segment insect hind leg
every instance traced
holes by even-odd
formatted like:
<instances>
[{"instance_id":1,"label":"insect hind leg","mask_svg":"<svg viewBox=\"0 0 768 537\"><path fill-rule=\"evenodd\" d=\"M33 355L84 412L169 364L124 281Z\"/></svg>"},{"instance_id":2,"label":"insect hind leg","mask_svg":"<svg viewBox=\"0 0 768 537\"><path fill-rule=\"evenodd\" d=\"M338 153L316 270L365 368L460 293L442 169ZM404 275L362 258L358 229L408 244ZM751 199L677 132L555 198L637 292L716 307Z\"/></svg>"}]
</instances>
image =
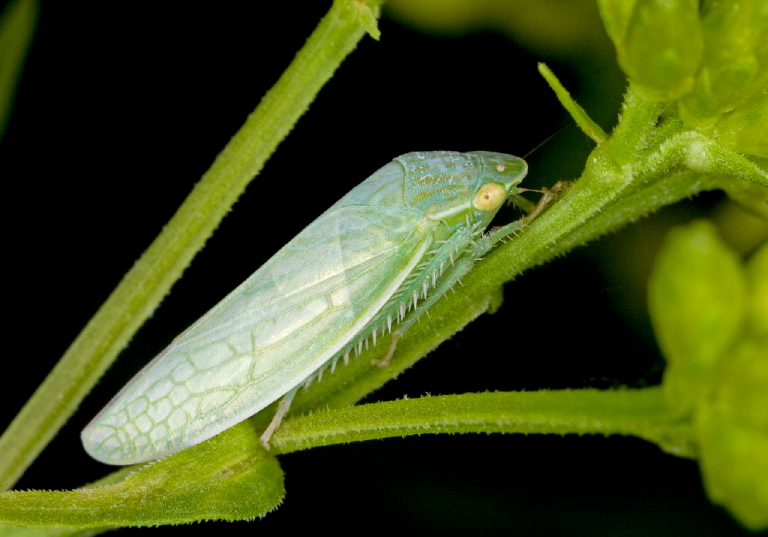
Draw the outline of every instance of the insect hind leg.
<instances>
[{"instance_id":1,"label":"insect hind leg","mask_svg":"<svg viewBox=\"0 0 768 537\"><path fill-rule=\"evenodd\" d=\"M467 227L461 227L440 247L418 275L398 292L402 299L408 301L411 310L392 333L392 338L387 354L380 360L376 360L371 363L382 368L390 363L399 342L407 331L418 319L425 312L441 297L462 277L467 274L475 262L473 253L475 247L472 240L472 231ZM395 302L390 307L399 308L402 302ZM388 313L385 307L383 315ZM421 303L417 301L421 296Z\"/></svg>"},{"instance_id":2,"label":"insect hind leg","mask_svg":"<svg viewBox=\"0 0 768 537\"><path fill-rule=\"evenodd\" d=\"M284 417L289 410L293 399L295 395L301 386L301 384L288 392L283 396L278 405L277 409L273 418L269 425L261 436L260 441L264 448L268 450L270 449L269 442L273 434L279 427Z\"/></svg>"}]
</instances>

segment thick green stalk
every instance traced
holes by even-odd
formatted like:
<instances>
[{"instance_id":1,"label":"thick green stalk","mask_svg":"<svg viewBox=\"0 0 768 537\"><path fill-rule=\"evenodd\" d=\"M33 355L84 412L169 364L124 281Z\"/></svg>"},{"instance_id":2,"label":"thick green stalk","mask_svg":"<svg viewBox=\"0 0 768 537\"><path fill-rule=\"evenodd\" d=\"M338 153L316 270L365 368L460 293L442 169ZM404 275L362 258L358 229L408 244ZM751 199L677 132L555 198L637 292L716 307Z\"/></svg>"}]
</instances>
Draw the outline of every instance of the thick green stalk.
<instances>
[{"instance_id":1,"label":"thick green stalk","mask_svg":"<svg viewBox=\"0 0 768 537\"><path fill-rule=\"evenodd\" d=\"M678 455L693 456L687 450L691 425L674 414L665 402L660 387L638 390L598 390L594 389L464 394L375 403L299 417L288 421L274 435L271 444L277 453L286 453L312 447L357 441L423 434L487 433L632 435L647 439Z\"/></svg>"}]
</instances>

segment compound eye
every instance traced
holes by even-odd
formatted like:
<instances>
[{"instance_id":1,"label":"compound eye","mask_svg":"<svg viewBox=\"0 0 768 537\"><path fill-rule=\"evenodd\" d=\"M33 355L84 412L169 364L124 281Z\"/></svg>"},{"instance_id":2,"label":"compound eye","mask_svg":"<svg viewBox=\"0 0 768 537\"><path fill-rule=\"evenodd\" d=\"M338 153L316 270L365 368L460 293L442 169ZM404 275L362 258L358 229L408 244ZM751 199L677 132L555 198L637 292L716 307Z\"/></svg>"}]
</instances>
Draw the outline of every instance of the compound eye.
<instances>
[{"instance_id":1,"label":"compound eye","mask_svg":"<svg viewBox=\"0 0 768 537\"><path fill-rule=\"evenodd\" d=\"M498 209L504 202L506 198L506 190L500 183L489 183L482 186L475 195L473 202L474 208L481 211L492 211Z\"/></svg>"}]
</instances>

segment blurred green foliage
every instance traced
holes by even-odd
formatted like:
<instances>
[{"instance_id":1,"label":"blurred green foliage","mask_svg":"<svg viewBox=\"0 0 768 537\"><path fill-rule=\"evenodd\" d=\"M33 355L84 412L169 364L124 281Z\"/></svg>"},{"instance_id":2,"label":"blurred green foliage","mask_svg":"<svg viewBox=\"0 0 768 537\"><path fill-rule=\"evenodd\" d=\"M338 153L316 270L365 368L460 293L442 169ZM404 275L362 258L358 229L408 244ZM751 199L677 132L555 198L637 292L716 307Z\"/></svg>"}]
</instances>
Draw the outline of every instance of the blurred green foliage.
<instances>
[{"instance_id":1,"label":"blurred green foliage","mask_svg":"<svg viewBox=\"0 0 768 537\"><path fill-rule=\"evenodd\" d=\"M673 231L665 241L650 280L649 304L656 333L668 362L663 384L669 404L682 415L691 416L695 424L697 449L707 491L713 501L725 506L749 528L760 529L768 526L768 371L768 244L764 244L744 265L720 238L715 227L707 221L696 221Z\"/></svg>"},{"instance_id":2,"label":"blurred green foliage","mask_svg":"<svg viewBox=\"0 0 768 537\"><path fill-rule=\"evenodd\" d=\"M616 47L619 63L627 75L650 100L671 101L685 123L732 150L765 158L768 154L768 94L765 89L768 81L768 4L763 0L705 0L699 5L698 0L667 2L663 0L637 0L631 3L620 0L600 0L599 4L608 32Z\"/></svg>"}]
</instances>

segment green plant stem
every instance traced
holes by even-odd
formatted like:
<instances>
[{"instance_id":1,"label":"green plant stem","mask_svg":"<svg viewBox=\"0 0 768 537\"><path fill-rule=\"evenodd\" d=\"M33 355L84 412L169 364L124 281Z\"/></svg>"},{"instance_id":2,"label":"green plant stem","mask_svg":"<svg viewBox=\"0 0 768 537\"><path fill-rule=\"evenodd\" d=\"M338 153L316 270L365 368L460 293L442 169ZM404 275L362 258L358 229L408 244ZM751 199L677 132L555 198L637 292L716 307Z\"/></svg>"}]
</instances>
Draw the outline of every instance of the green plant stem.
<instances>
[{"instance_id":1,"label":"green plant stem","mask_svg":"<svg viewBox=\"0 0 768 537\"><path fill-rule=\"evenodd\" d=\"M539 63L538 68L539 72L555 92L561 103L584 133L588 135L596 144L600 144L608 137L603 129L591 119L581 106L572 99L569 92L565 89L551 70L545 63Z\"/></svg>"},{"instance_id":2,"label":"green plant stem","mask_svg":"<svg viewBox=\"0 0 768 537\"><path fill-rule=\"evenodd\" d=\"M284 73L219 155L176 213L86 326L0 439L0 484L4 490L11 487L71 415L83 399L171 288L250 182L308 107L322 87L366 32L358 21L360 16L342 0L337 0Z\"/></svg>"},{"instance_id":3,"label":"green plant stem","mask_svg":"<svg viewBox=\"0 0 768 537\"><path fill-rule=\"evenodd\" d=\"M605 233L618 228L660 208L705 190L722 189L737 192L748 190L753 210L759 214L768 211L768 173L760 164L720 146L700 134L686 130L682 122L672 119L657 126L659 110L658 104L645 101L630 87L626 96L621 119L610 138L594 149L581 176L570 191L548 211L522 231L522 236L496 249L463 280L466 290L481 295L516 276L531 266L545 262ZM570 97L566 95L557 95L566 102Z\"/></svg>"},{"instance_id":4,"label":"green plant stem","mask_svg":"<svg viewBox=\"0 0 768 537\"><path fill-rule=\"evenodd\" d=\"M392 437L444 433L510 433L632 435L647 439L678 455L691 456L691 423L681 420L669 410L660 387L637 390L571 390L450 395L370 404L313 414L286 421L272 438L272 450L268 455L258 442L259 430L246 421L203 443L153 464L144 465L120 483L68 492L17 491L0 493L0 521L36 527L78 528L97 528L105 525L136 526L189 522L214 517L230 520L258 516L272 508L282 495L282 475L275 461L275 455L326 445Z\"/></svg>"},{"instance_id":5,"label":"green plant stem","mask_svg":"<svg viewBox=\"0 0 768 537\"><path fill-rule=\"evenodd\" d=\"M632 435L647 439L679 455L694 456L689 447L691 424L674 415L666 404L661 388L647 388L639 390L598 390L594 389L467 394L429 397L369 404L294 418L286 422L273 436L271 443L274 453L286 453L326 445L410 435L451 433L488 433Z\"/></svg>"}]
</instances>

